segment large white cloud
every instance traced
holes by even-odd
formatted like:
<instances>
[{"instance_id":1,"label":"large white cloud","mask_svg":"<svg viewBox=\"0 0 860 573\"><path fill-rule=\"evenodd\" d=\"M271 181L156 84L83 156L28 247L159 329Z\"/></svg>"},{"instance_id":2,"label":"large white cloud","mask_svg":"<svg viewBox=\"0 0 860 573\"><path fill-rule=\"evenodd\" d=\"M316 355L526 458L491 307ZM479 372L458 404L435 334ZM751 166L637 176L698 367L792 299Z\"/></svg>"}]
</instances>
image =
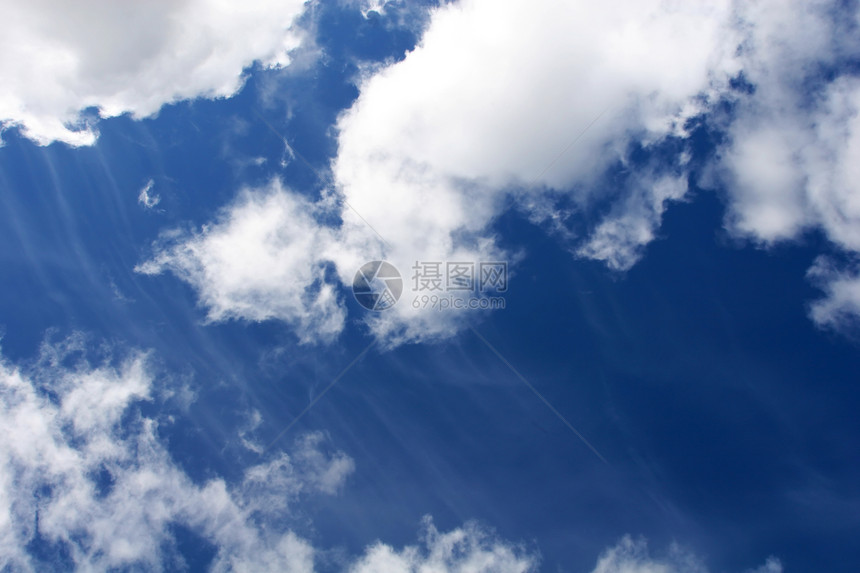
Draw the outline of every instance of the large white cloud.
<instances>
[{"instance_id":1,"label":"large white cloud","mask_svg":"<svg viewBox=\"0 0 860 573\"><path fill-rule=\"evenodd\" d=\"M500 573L524 573L538 570L540 563L539 555L525 552L522 547L498 539L485 529L475 524L469 524L445 533L438 532L429 518L425 518L423 541L422 546L408 546L399 550L380 542L368 548L365 555L353 564L350 573L413 573L436 572L465 573L489 571ZM699 557L675 544L671 546L664 557L656 557L651 554L645 540L624 536L616 545L606 548L599 557L592 573L708 573L709 569ZM782 573L783 567L777 558L769 556L763 565L745 573Z\"/></svg>"},{"instance_id":2,"label":"large white cloud","mask_svg":"<svg viewBox=\"0 0 860 573\"><path fill-rule=\"evenodd\" d=\"M408 284L415 261L494 261L511 259L500 250L487 226L516 198L525 205L549 192L568 195L576 209L585 209L600 196L594 184L610 165L628 162L628 145L633 142L646 146L683 131L682 126L735 71L729 53L733 32L727 24L731 6L727 0L693 4L658 0L565 3L467 0L437 8L419 46L403 60L370 74L361 82L359 100L337 121L339 152L332 165L343 225L325 231L320 246L332 239L320 260L333 262L343 284L349 285L357 268L366 261L384 257L397 265ZM212 319L239 316L253 320L271 316L269 297L282 294L283 265L260 265L253 281L266 292L228 291L239 296L212 296L234 277L233 267L218 262L235 256L234 240L248 252L275 253L267 237L246 235L219 223L204 244L195 237L140 268L152 272L170 268L195 286ZM634 263L655 233L668 202L682 198L687 189L677 165L654 167L613 192L619 196L618 205L578 252L623 269ZM372 332L389 343L440 338L456 333L464 324L462 312L416 311L408 298L388 312L366 318ZM297 257L295 271L305 272L316 263ZM295 323L302 314L292 306L288 319ZM235 216L254 215L241 206L233 208ZM558 155L576 138L576 145L558 161ZM318 310L305 305L306 315L313 318ZM271 216L258 213L264 227ZM309 336L303 326L299 336Z\"/></svg>"},{"instance_id":3,"label":"large white cloud","mask_svg":"<svg viewBox=\"0 0 860 573\"><path fill-rule=\"evenodd\" d=\"M823 79L804 85L813 75L823 73L815 66L831 63L837 53L834 48L840 37L835 35L826 10L832 2L774 2L759 0L744 7L739 14L748 28L742 56L744 63L744 78L753 85L749 93L738 98L735 115L728 131L730 140L723 150L722 165L728 172L726 188L731 197L728 224L733 232L767 242L789 239L821 222L807 190L807 176L819 177L823 175L812 163L821 160L838 161L833 148L844 144L844 138L830 139L839 133L816 134L817 116L827 121L822 105L826 92L821 91ZM822 207L830 202L823 197ZM814 184L820 188L824 180Z\"/></svg>"},{"instance_id":4,"label":"large white cloud","mask_svg":"<svg viewBox=\"0 0 860 573\"><path fill-rule=\"evenodd\" d=\"M97 133L79 114L85 108L96 107L103 118L130 112L137 118L155 114L164 104L183 99L232 96L241 85L243 69L257 60L268 66L288 64L288 53L300 43L300 32L292 27L307 0L247 0L239 3L214 0L157 0L144 2L93 0L72 3L55 0L0 0L0 11L3 15L3 32L0 36L0 123L21 125L24 134L43 145L58 140L73 145L90 145Z\"/></svg>"}]
</instances>

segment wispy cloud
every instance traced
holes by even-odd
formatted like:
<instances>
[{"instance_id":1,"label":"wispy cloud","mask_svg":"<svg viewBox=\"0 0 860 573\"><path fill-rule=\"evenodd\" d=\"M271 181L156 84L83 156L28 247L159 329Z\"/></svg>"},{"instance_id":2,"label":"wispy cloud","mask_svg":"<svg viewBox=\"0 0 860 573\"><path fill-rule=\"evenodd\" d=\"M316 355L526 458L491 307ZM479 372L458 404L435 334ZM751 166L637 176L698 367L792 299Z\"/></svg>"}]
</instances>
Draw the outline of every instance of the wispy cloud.
<instances>
[{"instance_id":1,"label":"wispy cloud","mask_svg":"<svg viewBox=\"0 0 860 573\"><path fill-rule=\"evenodd\" d=\"M408 546L399 550L380 542L370 547L364 557L359 560L349 569L350 573L409 573L421 571L481 571L501 573L524 573L537 570L539 560L537 555L529 554L523 547L501 540L483 527L472 523L448 532L438 532L431 518L425 517L422 546Z\"/></svg>"},{"instance_id":2,"label":"wispy cloud","mask_svg":"<svg viewBox=\"0 0 860 573\"><path fill-rule=\"evenodd\" d=\"M138 197L138 203L148 209L152 209L160 203L161 197L151 193L154 186L154 180L150 179L140 191Z\"/></svg>"}]
</instances>

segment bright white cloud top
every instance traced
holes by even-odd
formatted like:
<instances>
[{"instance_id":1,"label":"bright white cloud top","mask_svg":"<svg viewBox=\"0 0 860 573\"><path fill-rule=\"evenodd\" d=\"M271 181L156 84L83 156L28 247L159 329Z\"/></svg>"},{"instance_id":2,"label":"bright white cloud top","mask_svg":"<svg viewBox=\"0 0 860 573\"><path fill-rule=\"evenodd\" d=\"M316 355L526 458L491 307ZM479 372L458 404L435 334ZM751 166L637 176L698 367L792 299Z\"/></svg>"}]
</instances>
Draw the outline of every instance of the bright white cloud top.
<instances>
[{"instance_id":1,"label":"bright white cloud top","mask_svg":"<svg viewBox=\"0 0 860 573\"><path fill-rule=\"evenodd\" d=\"M25 135L44 145L58 140L71 145L91 145L97 137L93 119L80 116L86 108L97 108L99 117L111 117L127 113L139 118L154 115L164 104L199 97L230 97L243 85L243 69L257 61L267 66L287 65L290 51L300 45L301 33L292 26L304 9L305 0L250 0L243 2L222 2L211 0L164 0L141 2L108 2L95 0L73 3L51 0L21 2L2 0L0 4L5 29L0 39L0 123L19 125Z\"/></svg>"}]
</instances>

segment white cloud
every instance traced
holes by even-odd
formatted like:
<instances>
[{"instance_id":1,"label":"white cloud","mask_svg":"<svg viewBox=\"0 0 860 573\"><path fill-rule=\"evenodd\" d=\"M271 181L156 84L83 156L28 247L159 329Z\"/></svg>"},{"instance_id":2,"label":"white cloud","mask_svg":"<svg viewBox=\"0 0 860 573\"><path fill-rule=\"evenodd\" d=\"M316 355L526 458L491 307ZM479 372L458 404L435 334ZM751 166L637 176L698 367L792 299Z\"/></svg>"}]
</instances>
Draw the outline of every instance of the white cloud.
<instances>
[{"instance_id":1,"label":"white cloud","mask_svg":"<svg viewBox=\"0 0 860 573\"><path fill-rule=\"evenodd\" d=\"M836 34L828 11L832 2L779 2L760 0L745 6L739 15L747 25L747 35L742 54L745 79L754 85L754 92L738 98L736 116L729 129L730 142L723 151L723 165L729 172L727 189L731 195L729 228L737 234L750 236L766 243L795 238L799 233L823 222L818 211L830 207L829 197L817 202L809 191L815 187L827 194L824 170L840 164L838 148L844 146L847 133L832 129L833 119L842 124L851 116L843 97L838 111L824 102L831 99L825 94L842 82L829 85L821 78L805 87L804 83L822 72L817 66L832 64L840 37ZM813 93L823 87L825 92Z\"/></svg>"},{"instance_id":2,"label":"white cloud","mask_svg":"<svg viewBox=\"0 0 860 573\"><path fill-rule=\"evenodd\" d=\"M247 419L246 423L238 428L238 432L240 443L247 449L255 453L260 454L264 453L264 446L253 439L251 435L262 423L262 415L258 410L253 409L246 413Z\"/></svg>"},{"instance_id":3,"label":"white cloud","mask_svg":"<svg viewBox=\"0 0 860 573\"><path fill-rule=\"evenodd\" d=\"M643 540L634 540L628 536L624 536L616 545L605 550L598 560L597 564L592 573L707 573L706 567L693 555L673 545L670 549L668 556L664 559L652 558L648 550L647 543Z\"/></svg>"},{"instance_id":4,"label":"white cloud","mask_svg":"<svg viewBox=\"0 0 860 573\"><path fill-rule=\"evenodd\" d=\"M390 0L358 0L356 3L363 15L363 16L367 17L370 12L384 13L385 9L385 6Z\"/></svg>"},{"instance_id":5,"label":"white cloud","mask_svg":"<svg viewBox=\"0 0 860 573\"><path fill-rule=\"evenodd\" d=\"M44 145L56 140L73 145L92 145L97 135L92 121L79 116L84 108L97 107L102 118L128 113L140 118L155 114L165 103L200 97L230 97L243 83L242 69L257 61L271 66L288 64L290 51L298 46L302 34L292 27L297 16L302 13L306 0L250 0L240 3L211 0L159 0L143 2L117 2L98 0L70 3L54 0L15 1L0 0L0 10L3 14L3 33L0 37L0 121L3 125L18 124L27 136Z\"/></svg>"},{"instance_id":6,"label":"white cloud","mask_svg":"<svg viewBox=\"0 0 860 573\"><path fill-rule=\"evenodd\" d=\"M41 570L29 546L36 538L53 545L69 556L76 570L103 570L128 567L159 571L169 562L182 569L170 527L182 524L216 548L212 571L260 571L313 572L315 548L284 525L297 498L310 493L335 494L354 470L354 461L342 452L327 453L321 433L301 436L289 453L282 452L266 462L244 469L244 480L232 486L219 477L200 484L193 482L173 459L158 436L156 420L142 416L134 404L157 393L146 354L133 353L117 364L90 365L85 359L86 340L75 336L63 342L43 347L41 359L25 370L0 358L0 464L0 567L4 570ZM535 561L518 547L502 542L473 523L442 534L427 520L423 538L428 552L411 547L399 553L378 543L355 561L355 571L377 571L386 551L443 571L524 571Z\"/></svg>"},{"instance_id":7,"label":"white cloud","mask_svg":"<svg viewBox=\"0 0 860 573\"><path fill-rule=\"evenodd\" d=\"M349 573L422 573L426 572L475 573L520 573L538 571L540 556L534 552L527 552L523 546L498 539L492 532L474 523L443 533L438 532L429 517L425 517L422 544L398 550L380 541L368 548L364 556L352 565ZM708 573L709 570L701 559L674 543L664 557L653 557L644 539L635 540L626 535L616 545L606 548L599 557L592 573ZM782 573L783 569L779 559L769 556L764 564L748 573Z\"/></svg>"},{"instance_id":8,"label":"white cloud","mask_svg":"<svg viewBox=\"0 0 860 573\"><path fill-rule=\"evenodd\" d=\"M774 557L769 557L765 564L755 569L750 571L750 573L782 573L783 569L780 561Z\"/></svg>"},{"instance_id":9,"label":"white cloud","mask_svg":"<svg viewBox=\"0 0 860 573\"><path fill-rule=\"evenodd\" d=\"M565 196L569 214L588 213L592 205L611 199L608 215L571 250L579 255L602 260L614 269L630 268L655 236L668 201L684 197L683 174L635 170L624 188L607 190L597 183L610 165L628 163L629 144L654 145L671 135L684 137L683 122L727 94L727 79L741 71L755 90L738 96L718 165L729 194L727 225L732 232L766 244L794 239L807 230L820 229L840 250L860 253L860 162L860 81L828 70L860 53L857 8L827 0L777 0L684 2L664 0L553 3L545 0L530 3L527 10L514 0L464 0L436 8L419 46L402 61L368 71L356 102L337 122L339 153L332 165L337 189L344 199L342 228L319 227L311 214L320 208L285 193L269 193L263 201L246 193L234 208L245 223L223 221L193 236L181 235L140 269L148 273L171 269L196 288L211 320L282 318L296 327L302 340L330 340L342 329L345 312L321 268L330 261L346 286L360 263L385 256L406 274L415 260L505 260L487 226L512 202L545 207L543 215L561 224L549 198ZM154 114L167 102L198 97L229 97L243 84L242 70L254 61L283 66L302 37L293 24L304 9L304 0L260 0L233 5L207 0L118 4L95 0L70 5L52 0L23 3L0 0L6 25L0 40L0 122L19 125L27 136L43 144L58 140L74 145L92 144L97 132L80 111L95 106L103 118L128 112L139 118ZM420 313L401 303L392 311L366 319L372 332L390 343L445 338L463 326L461 313ZM305 226L297 232L254 234L254 216L271 225L270 207L280 216L297 215ZM843 323L827 312L854 313L843 298L814 306L813 318L823 326ZM138 198L148 208L159 202L147 185ZM249 248L240 255L230 242L235 238ZM384 245L365 222L385 236ZM381 2L365 2L364 8L383 7Z\"/></svg>"},{"instance_id":10,"label":"white cloud","mask_svg":"<svg viewBox=\"0 0 860 573\"><path fill-rule=\"evenodd\" d=\"M339 121L339 152L333 166L336 179L348 203L392 244L393 259L426 256L445 258L458 248L471 249L486 233L486 227L505 206L506 193L523 187L535 194L552 189L569 193L575 204L585 207L595 191L593 184L613 162L624 161L628 142L652 143L674 133L702 105L698 96L710 94L734 70L722 47L733 37L727 22L731 3L718 1L693 4L656 1L587 3L532 2L525 11L520 3L511 1L467 0L437 9L418 47L403 60L364 80L357 102ZM346 209L344 215L346 235L367 233L363 221ZM597 117L568 153L545 169Z\"/></svg>"},{"instance_id":11,"label":"white cloud","mask_svg":"<svg viewBox=\"0 0 860 573\"><path fill-rule=\"evenodd\" d=\"M613 211L599 224L586 243L577 251L580 255L605 262L607 266L615 270L627 270L635 264L642 255L643 247L652 241L661 222L662 216L670 201L682 199L688 190L686 177L661 176L653 181L643 177L636 183L637 189L633 190L624 201L616 204Z\"/></svg>"},{"instance_id":12,"label":"white cloud","mask_svg":"<svg viewBox=\"0 0 860 573\"><path fill-rule=\"evenodd\" d=\"M516 195L525 204L548 193L567 195L578 210L601 198L594 184L611 164L625 161L629 142L648 146L682 130L681 126L735 70L724 53L733 33L727 24L731 6L728 0L694 4L666 1L583 3L532 2L527 9L512 0L466 0L436 8L419 46L403 60L370 74L361 82L359 100L337 121L339 152L332 164L338 195L326 197L343 225L312 231L309 217L277 215L284 212L268 199L253 199L248 192L224 219L244 222L242 226L221 222L171 249L158 248L154 259L139 268L147 273L170 269L195 286L211 319L280 317L298 325L299 337L311 339L310 327L327 326L322 338L332 337L344 322L332 296L322 312L299 295L318 272L294 285L282 279L332 261L342 284L350 285L356 270L366 261L384 258L400 269L408 285L414 261L508 261L488 227ZM655 233L667 201L683 197L687 187L677 176L651 171L616 192L619 204L578 252L622 269L631 266ZM408 298L389 311L365 318L371 331L388 344L444 338L464 327L463 312L416 311ZM242 229L294 217L309 222L301 231L273 242L266 234L242 233ZM283 192L281 200L309 213L316 208ZM546 166L577 137L576 145L548 170ZM249 273L235 267L248 268L247 259L266 259ZM300 257L289 256L287 239L296 241ZM276 312L272 299L292 301ZM321 313L334 319L302 321ZM311 245L296 236L316 236Z\"/></svg>"},{"instance_id":13,"label":"white cloud","mask_svg":"<svg viewBox=\"0 0 860 573\"><path fill-rule=\"evenodd\" d=\"M860 81L845 77L825 81L822 66L835 65L860 46L831 1L678 2L665 0L555 3L544 0L530 3L527 10L512 0L465 0L436 8L419 45L402 61L369 71L360 83L359 99L337 120L338 154L331 164L336 188L314 205L283 189L245 192L220 221L194 235L179 234L171 247L157 246L154 258L138 268L146 273L171 270L195 287L212 320L279 318L294 324L302 340L331 340L343 328L345 311L322 271L331 263L342 285L349 287L356 269L366 261L385 258L399 267L408 285L413 262L507 260L512 256L499 249L490 228L494 219L514 203L564 235L576 255L597 259L620 271L632 267L657 235L667 205L685 197L689 148L664 165L636 163L628 154L632 147L652 148L672 137L683 141L685 120L700 113L715 113L714 102L732 98L735 111L720 126L728 131L729 143L721 147L716 171L729 191L727 228L763 244L794 239L806 230L820 228L837 247L856 254L860 249L860 162ZM463 313L415 310L407 288L402 301L390 311L364 317L372 333L388 344L441 339L457 333L466 322ZM827 312L854 312L842 285L840 302L818 305L813 317L821 324L838 324ZM564 224L571 217L582 217L593 231L577 238ZM746 95L728 87L739 73L756 87ZM607 169L623 166L622 184L606 185ZM318 212L341 225L318 223Z\"/></svg>"},{"instance_id":14,"label":"white cloud","mask_svg":"<svg viewBox=\"0 0 860 573\"><path fill-rule=\"evenodd\" d=\"M671 2L533 3L524 11L517 2L468 0L437 9L419 46L406 59L364 79L357 102L339 121L339 154L332 167L346 200L394 246L386 254L397 262L415 255L444 258L457 248L480 256L495 249L486 227L503 207L505 193L517 188L520 205L540 207L535 216L559 229L566 217L587 214L592 203L609 200L608 214L572 251L622 270L634 265L655 235L668 202L685 196L685 156L677 157L679 172L655 173L652 165L632 168L625 154L631 141L647 147L670 135L684 137L683 120L698 113L713 113L711 102L731 98L735 108L726 124L729 142L720 149L719 166L729 195L727 228L763 244L796 239L808 230L820 230L835 246L855 258L860 251L860 97L860 78L847 75L845 63L860 57L860 10L856 5L824 0L683 3ZM823 282L824 273L814 272L829 297L813 306L812 317L819 325L840 328L859 314L856 272L841 269L832 284ZM612 162L620 162L633 174L623 189L606 189L594 183ZM344 210L344 236L366 234L363 221ZM373 323L375 333L387 333L407 317L387 314ZM746 95L729 89L727 79L741 74L754 88ZM448 323L443 328L421 324L421 332L451 333L459 326ZM567 195L566 211L547 209L554 197ZM557 161L553 161L572 139L577 143ZM599 118L577 141L578 134L595 118ZM483 252L474 248L483 237Z\"/></svg>"},{"instance_id":15,"label":"white cloud","mask_svg":"<svg viewBox=\"0 0 860 573\"><path fill-rule=\"evenodd\" d=\"M267 189L243 190L233 205L226 209L217 221L193 233L174 232L166 234L155 248L155 256L135 269L140 272L152 275L169 270L195 287L211 321L237 318L258 321L280 319L292 324L303 341L329 340L343 329L345 311L332 284L327 281L325 274L326 255L334 241L334 231L314 219L317 207L296 194L287 191L276 180Z\"/></svg>"},{"instance_id":16,"label":"white cloud","mask_svg":"<svg viewBox=\"0 0 860 573\"><path fill-rule=\"evenodd\" d=\"M616 545L605 550L598 560L597 564L592 573L708 573L708 569L699 558L675 545L672 546L665 558L656 558L651 556L648 550L647 543L643 540L634 540L628 536L624 536ZM773 557L769 557L764 565L750 573L782 573L783 570L780 561Z\"/></svg>"},{"instance_id":17,"label":"white cloud","mask_svg":"<svg viewBox=\"0 0 860 573\"><path fill-rule=\"evenodd\" d=\"M759 0L742 4L738 11L746 36L741 57L745 79L755 87L750 93L736 96L735 115L728 131L729 141L721 151L721 169L730 199L727 226L733 232L766 245L799 238L806 231L819 230L839 249L855 256L860 252L860 163L856 159L860 154L860 79L844 74L844 61L860 56L860 42L854 30L860 14L856 5L842 5L826 0L806 1ZM839 327L849 315L858 316L857 289L845 272L826 271L820 264L810 271L829 298L813 306L812 317L819 325Z\"/></svg>"},{"instance_id":18,"label":"white cloud","mask_svg":"<svg viewBox=\"0 0 860 573\"><path fill-rule=\"evenodd\" d=\"M374 237L350 234L319 221L339 215L326 199L313 204L275 180L266 187L258 189L243 189L234 203L223 210L218 219L195 232L167 231L155 245L150 259L135 267L137 272L154 275L169 271L193 286L210 321L237 319L256 321L276 319L290 323L301 342L331 342L345 326L346 307L338 292L338 280L327 276L327 268L333 265L344 285L351 285L354 273L362 263L382 257L383 251ZM414 308L405 293L404 300L393 309L366 318L373 333L388 344L445 337L456 333L461 324L461 314ZM475 252L461 248L449 255L459 261L500 260L497 252L488 241L483 241ZM397 264L408 286L412 263L403 257Z\"/></svg>"},{"instance_id":19,"label":"white cloud","mask_svg":"<svg viewBox=\"0 0 860 573\"><path fill-rule=\"evenodd\" d=\"M321 451L321 435L305 436L291 454L282 453L270 461L247 469L243 483L230 487L220 478L196 485L173 460L157 436L157 422L135 413L134 402L148 399L154 389L146 355L135 353L118 365L92 366L82 360L68 367L77 344L46 346L38 366L26 371L0 360L0 429L5 437L0 444L0 568L15 570L39 569L26 548L36 537L63 546L79 571L134 566L160 571L171 545L170 526L181 523L216 546L214 571L312 571L314 548L293 533L265 526L283 517L300 494L312 491L333 493L353 470L352 461L340 452L327 457Z\"/></svg>"},{"instance_id":20,"label":"white cloud","mask_svg":"<svg viewBox=\"0 0 860 573\"><path fill-rule=\"evenodd\" d=\"M337 493L356 466L344 452L323 453L328 449L321 433L300 436L292 449L244 470L243 480L231 486L218 477L196 484L173 459L158 434L158 422L141 414L135 404L160 394L147 355L133 351L123 360L106 359L99 367L86 361L87 341L80 336L43 346L40 359L25 369L0 358L0 501L0 567L4 570L42 570L46 564L31 552L34 540L49 544L74 563L50 563L55 568L82 570L137 569L145 570L184 569L172 528L181 525L214 546L213 571L272 571L311 573L317 549L287 527L293 506L304 495ZM348 558L343 567L353 573L420 573L432 571L458 573L523 573L537 570L541 558L535 549L501 539L492 530L473 522L443 533L437 530L429 516L424 518L419 544L397 549L381 541L369 545L360 556ZM626 537L601 555L593 573L707 573L707 569L693 555L673 547L665 559L651 558L644 543ZM771 558L754 573L782 573L778 559Z\"/></svg>"},{"instance_id":21,"label":"white cloud","mask_svg":"<svg viewBox=\"0 0 860 573\"><path fill-rule=\"evenodd\" d=\"M332 167L346 200L393 245L386 255L398 262L416 253L443 259L458 248L479 255L495 249L486 227L504 206L505 193L517 188L520 205L541 207L535 218L548 220L556 228L577 211L588 216L590 205L609 200L608 214L572 251L624 271L635 263L655 236L668 202L685 197L685 154L668 173L655 172L652 165L633 167L625 154L631 142L647 147L672 134L684 138L684 118L715 111L710 104L724 98L734 99L735 109L727 125L729 143L720 149L720 164L729 195L727 226L733 232L765 244L797 238L807 230L820 229L839 248L856 257L860 249L860 99L860 78L844 76L844 63L860 56L860 9L855 5L822 0L683 3L671 2L546 3L533 1L525 11L517 2L468 0L437 9L419 46L406 59L364 79L357 102L339 121L339 154ZM824 287L831 297L812 307L818 324L838 327L857 314L856 275L842 270L836 283ZM621 163L631 175L623 189L610 189L594 183L611 163ZM361 219L344 210L344 236L368 232ZM740 75L755 88L745 95L729 89L728 79ZM376 333L390 332L395 314L386 314L373 324ZM567 195L566 211L547 209L554 197ZM442 334L456 331L457 323L435 329ZM577 143L557 161L558 154L574 139ZM474 247L484 238L483 252ZM583 135L581 129L599 118Z\"/></svg>"},{"instance_id":22,"label":"white cloud","mask_svg":"<svg viewBox=\"0 0 860 573\"><path fill-rule=\"evenodd\" d=\"M627 162L628 143L647 145L681 132L684 119L697 112L706 97L735 70L722 52L732 33L727 24L730 2L680 3L658 1L586 3L531 2L526 10L514 1L467 0L437 8L419 46L402 61L364 79L358 101L339 119L339 153L333 165L336 181L351 209L343 209L342 241L350 245L374 241L365 220L386 238L385 257L403 270L417 260L508 260L510 255L499 250L488 227L512 202L544 204L543 196L565 195L576 210L584 211L604 193L596 184L610 165ZM611 214L578 249L579 254L601 259L618 268L628 268L641 254L641 247L652 238L667 200L681 198L687 187L681 182L670 184L666 174L651 173L632 178L629 187L610 190L619 197ZM454 313L415 313L406 304L368 320L375 335L397 341L423 340L450 336L462 328L465 318ZM345 282L359 261L343 259L337 265Z\"/></svg>"},{"instance_id":23,"label":"white cloud","mask_svg":"<svg viewBox=\"0 0 860 573\"><path fill-rule=\"evenodd\" d=\"M831 261L824 257L819 257L809 271L808 276L825 291L825 297L812 305L810 311L811 316L817 324L840 331L853 331L860 321L860 271L856 267L852 269L840 269Z\"/></svg>"},{"instance_id":24,"label":"white cloud","mask_svg":"<svg viewBox=\"0 0 860 573\"><path fill-rule=\"evenodd\" d=\"M390 546L379 542L369 548L364 556L352 565L349 573L420 573L427 572L476 573L523 573L537 570L538 556L527 554L523 548L498 539L486 530L472 523L445 533L439 533L428 516L424 521L423 546L408 546L398 551Z\"/></svg>"},{"instance_id":25,"label":"white cloud","mask_svg":"<svg viewBox=\"0 0 860 573\"><path fill-rule=\"evenodd\" d=\"M158 205L160 202L160 196L151 193L154 186L154 180L150 179L140 191L138 197L138 202L146 208L151 209Z\"/></svg>"}]
</instances>

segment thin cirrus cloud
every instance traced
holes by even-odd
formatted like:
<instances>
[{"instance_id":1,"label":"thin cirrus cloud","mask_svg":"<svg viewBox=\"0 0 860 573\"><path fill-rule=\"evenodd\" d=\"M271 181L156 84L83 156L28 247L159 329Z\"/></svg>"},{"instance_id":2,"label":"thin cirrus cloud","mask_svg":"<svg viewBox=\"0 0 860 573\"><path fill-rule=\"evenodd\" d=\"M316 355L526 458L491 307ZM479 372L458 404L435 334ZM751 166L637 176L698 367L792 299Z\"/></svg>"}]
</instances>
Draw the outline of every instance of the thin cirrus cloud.
<instances>
[{"instance_id":1,"label":"thin cirrus cloud","mask_svg":"<svg viewBox=\"0 0 860 573\"><path fill-rule=\"evenodd\" d=\"M191 479L169 453L158 433L158 421L142 414L137 403L158 399L162 391L145 353L130 352L125 359L93 365L86 358L87 341L75 335L62 342L44 345L36 365L20 366L0 357L0 427L5 439L0 443L0 568L11 570L39 570L45 567L80 570L136 569L155 570L188 568L174 530L180 525L210 543L215 551L209 566L212 571L275 571L309 573L315 570L315 559L321 551L286 525L295 505L308 495L337 495L356 466L345 452L331 452L320 433L301 436L290 451L272 455L268 460L244 469L241 481L231 485L218 476L200 484ZM536 550L500 538L489 529L473 521L441 533L426 516L418 543L398 549L379 540L367 546L361 555L348 558L343 567L352 573L411 573L428 570L521 573L537 571L541 560ZM692 556L674 548L668 560L651 558L644 543L626 537L600 555L594 573L648 572L707 573L706 569ZM756 573L782 573L779 562L771 557Z\"/></svg>"},{"instance_id":2,"label":"thin cirrus cloud","mask_svg":"<svg viewBox=\"0 0 860 573\"><path fill-rule=\"evenodd\" d=\"M143 2L109 2L93 0L71 4L55 0L24 2L1 0L0 5L4 21L4 32L0 38L0 126L19 125L24 135L45 146L56 140L76 146L93 144L97 136L94 118L81 117L81 111L95 107L102 118L129 113L138 118L154 115L166 103L200 97L230 97L243 85L243 69L257 60L270 67L289 64L289 52L300 44L302 34L293 24L304 11L306 0L251 0L237 4L209 0L162 0Z\"/></svg>"},{"instance_id":3,"label":"thin cirrus cloud","mask_svg":"<svg viewBox=\"0 0 860 573\"><path fill-rule=\"evenodd\" d=\"M394 252L426 254L431 244L440 258L462 247L492 251L492 237L487 230L511 193L521 208L573 240L572 252L623 271L635 264L656 235L666 208L686 197L693 146L685 121L696 116L726 135L699 184L724 188L727 204L726 229L759 245L800 239L806 231L821 230L833 248L855 261L860 257L860 86L855 64L860 54L860 7L833 1L673 2L531 3L525 11L518 2L469 0L437 9L418 47L404 60L365 79L357 102L339 119L339 152L332 167L348 204L385 235ZM858 322L860 275L856 264L819 263L809 272L826 296L812 305L810 315L818 325L840 328ZM630 148L655 149L670 139L682 151L638 166L629 156ZM591 222L591 230L578 237L558 222L571 215ZM613 164L632 174L620 184L607 185L601 178ZM366 232L361 219L344 209L345 236ZM567 198L567 213L552 204L558 195ZM591 207L608 201L609 207L598 214ZM376 322L378 327L396 317L388 315Z\"/></svg>"}]
</instances>

